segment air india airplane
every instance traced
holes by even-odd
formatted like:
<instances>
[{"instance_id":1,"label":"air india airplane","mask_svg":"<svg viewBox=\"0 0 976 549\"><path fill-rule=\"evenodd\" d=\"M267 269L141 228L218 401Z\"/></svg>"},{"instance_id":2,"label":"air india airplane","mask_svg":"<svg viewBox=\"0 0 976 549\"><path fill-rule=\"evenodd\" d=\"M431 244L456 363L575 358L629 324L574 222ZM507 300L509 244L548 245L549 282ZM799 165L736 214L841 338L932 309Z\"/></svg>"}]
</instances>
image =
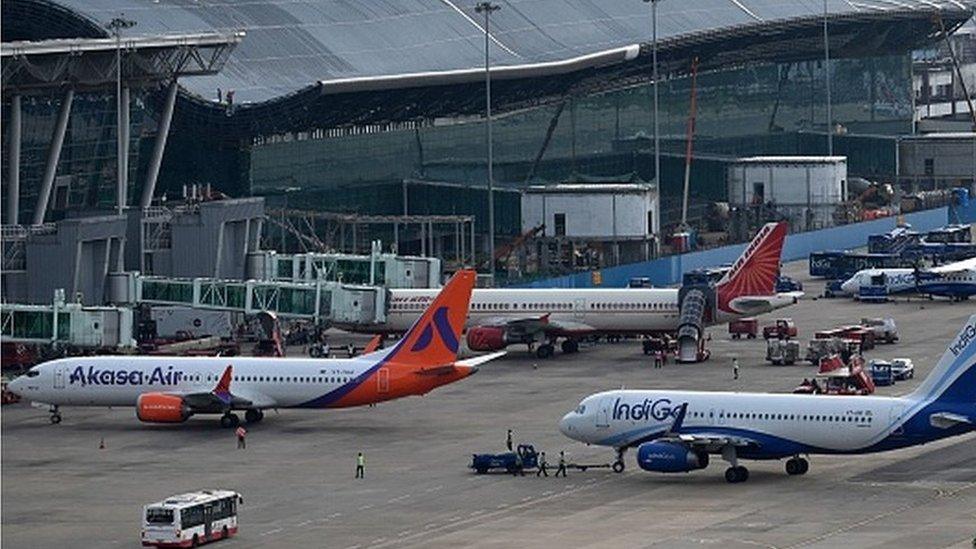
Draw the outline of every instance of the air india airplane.
<instances>
[{"instance_id":1,"label":"air india airplane","mask_svg":"<svg viewBox=\"0 0 976 549\"><path fill-rule=\"evenodd\" d=\"M250 357L175 357L119 356L80 357L59 359L36 366L9 384L9 389L23 398L50 406L52 424L61 422L60 406L133 406L140 421L154 423L182 423L194 414L221 414L221 426L234 428L240 421L235 411L244 411L245 420L250 423L261 421L264 410L274 408L339 408L368 405L411 395L423 395L437 387L463 379L477 371L478 366L503 354L498 353L457 361L457 354L476 276L475 271L465 270L456 273L401 340L391 348L348 359L301 359Z\"/></svg>"},{"instance_id":2,"label":"air india airplane","mask_svg":"<svg viewBox=\"0 0 976 549\"><path fill-rule=\"evenodd\" d=\"M467 327L467 345L474 351L496 351L513 344L540 345L535 350L539 359L553 356L555 343L561 337L563 353L577 352L580 338L595 335L651 335L677 332L684 322L681 318L681 290L676 288L571 289L474 289ZM775 293L775 283L779 273L781 253L787 231L787 223L768 223L761 229L723 278L708 293L707 306L701 322L704 326L724 323L736 318L761 314L797 303L803 292ZM436 294L436 290L391 289L387 323L362 327L343 327L355 331L374 333L401 333L411 326Z\"/></svg>"}]
</instances>

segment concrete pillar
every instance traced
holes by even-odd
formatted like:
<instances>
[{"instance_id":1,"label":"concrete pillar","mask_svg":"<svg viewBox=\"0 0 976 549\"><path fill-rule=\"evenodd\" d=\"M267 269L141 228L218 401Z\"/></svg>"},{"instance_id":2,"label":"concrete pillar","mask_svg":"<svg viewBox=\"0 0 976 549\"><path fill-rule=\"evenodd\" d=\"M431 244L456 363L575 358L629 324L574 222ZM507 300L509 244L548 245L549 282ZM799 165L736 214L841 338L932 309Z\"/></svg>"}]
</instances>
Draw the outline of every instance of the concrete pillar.
<instances>
[{"instance_id":1,"label":"concrete pillar","mask_svg":"<svg viewBox=\"0 0 976 549\"><path fill-rule=\"evenodd\" d=\"M33 224L38 225L43 223L47 208L66 131L72 105L74 93L74 89L68 89L65 94L58 115L43 177L33 217Z\"/></svg>"},{"instance_id":2,"label":"concrete pillar","mask_svg":"<svg viewBox=\"0 0 976 549\"><path fill-rule=\"evenodd\" d=\"M175 80L170 85L162 112L158 131L147 171L147 175L140 203L141 208L147 208L151 203L161 164L162 157L164 152L172 118L178 86Z\"/></svg>"},{"instance_id":3,"label":"concrete pillar","mask_svg":"<svg viewBox=\"0 0 976 549\"><path fill-rule=\"evenodd\" d=\"M127 204L128 177L129 135L130 123L129 102L130 92L128 87L122 87L119 93L118 107L119 111L117 118L118 125L117 130L117 208L120 216Z\"/></svg>"},{"instance_id":4,"label":"concrete pillar","mask_svg":"<svg viewBox=\"0 0 976 549\"><path fill-rule=\"evenodd\" d=\"M19 224L19 211L20 183L19 179L20 169L20 156L22 131L21 116L21 95L14 95L11 99L11 113L9 124L8 175L7 216L7 224Z\"/></svg>"}]
</instances>

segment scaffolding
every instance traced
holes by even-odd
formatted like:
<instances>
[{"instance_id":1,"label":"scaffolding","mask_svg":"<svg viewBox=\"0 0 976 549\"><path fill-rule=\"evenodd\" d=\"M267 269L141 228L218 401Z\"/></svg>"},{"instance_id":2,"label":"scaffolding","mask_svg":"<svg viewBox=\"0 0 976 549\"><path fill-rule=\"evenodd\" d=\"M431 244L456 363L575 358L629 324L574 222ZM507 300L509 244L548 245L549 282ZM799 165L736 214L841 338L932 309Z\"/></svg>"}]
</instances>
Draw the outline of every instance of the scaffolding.
<instances>
[{"instance_id":1,"label":"scaffolding","mask_svg":"<svg viewBox=\"0 0 976 549\"><path fill-rule=\"evenodd\" d=\"M395 254L404 242L410 241L419 242L420 257L436 256L455 263L459 266L475 264L475 217L470 215L366 215L308 210L286 209L273 209L268 211L264 247L287 251L291 242L299 252L333 252L356 254L370 251L377 234L388 234L392 231L392 250Z\"/></svg>"}]
</instances>

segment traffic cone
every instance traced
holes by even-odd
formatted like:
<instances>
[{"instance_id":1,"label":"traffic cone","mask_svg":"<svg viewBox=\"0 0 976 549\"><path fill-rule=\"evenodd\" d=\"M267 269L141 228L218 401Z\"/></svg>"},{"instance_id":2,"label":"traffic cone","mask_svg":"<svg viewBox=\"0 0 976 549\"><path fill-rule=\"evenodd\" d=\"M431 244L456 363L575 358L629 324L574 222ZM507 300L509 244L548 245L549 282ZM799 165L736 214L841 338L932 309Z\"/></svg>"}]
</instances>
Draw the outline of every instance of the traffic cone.
<instances>
[{"instance_id":1,"label":"traffic cone","mask_svg":"<svg viewBox=\"0 0 976 549\"><path fill-rule=\"evenodd\" d=\"M104 438L103 436L100 440L99 447L100 450L104 450L105 448Z\"/></svg>"}]
</instances>

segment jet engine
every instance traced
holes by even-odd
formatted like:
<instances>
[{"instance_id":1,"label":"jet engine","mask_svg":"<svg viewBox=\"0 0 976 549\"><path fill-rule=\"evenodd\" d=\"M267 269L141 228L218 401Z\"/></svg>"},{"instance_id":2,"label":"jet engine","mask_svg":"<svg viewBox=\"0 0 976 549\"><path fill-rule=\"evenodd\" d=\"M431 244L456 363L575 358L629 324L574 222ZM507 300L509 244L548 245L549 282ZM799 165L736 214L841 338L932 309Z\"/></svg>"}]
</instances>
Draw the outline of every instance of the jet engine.
<instances>
[{"instance_id":1,"label":"jet engine","mask_svg":"<svg viewBox=\"0 0 976 549\"><path fill-rule=\"evenodd\" d=\"M180 423L186 421L193 413L182 397L178 396L160 393L146 393L139 396L136 406L136 414L140 421L152 423Z\"/></svg>"},{"instance_id":2,"label":"jet engine","mask_svg":"<svg viewBox=\"0 0 976 549\"><path fill-rule=\"evenodd\" d=\"M497 351L505 348L509 343L506 337L505 329L501 327L487 326L489 327L473 327L468 330L466 338L469 349L475 351Z\"/></svg>"},{"instance_id":3,"label":"jet engine","mask_svg":"<svg viewBox=\"0 0 976 549\"><path fill-rule=\"evenodd\" d=\"M666 442L648 442L638 446L637 460L640 467L645 470L655 472L688 472L694 470L707 468L709 461L709 455L704 452L694 452L682 445Z\"/></svg>"}]
</instances>

